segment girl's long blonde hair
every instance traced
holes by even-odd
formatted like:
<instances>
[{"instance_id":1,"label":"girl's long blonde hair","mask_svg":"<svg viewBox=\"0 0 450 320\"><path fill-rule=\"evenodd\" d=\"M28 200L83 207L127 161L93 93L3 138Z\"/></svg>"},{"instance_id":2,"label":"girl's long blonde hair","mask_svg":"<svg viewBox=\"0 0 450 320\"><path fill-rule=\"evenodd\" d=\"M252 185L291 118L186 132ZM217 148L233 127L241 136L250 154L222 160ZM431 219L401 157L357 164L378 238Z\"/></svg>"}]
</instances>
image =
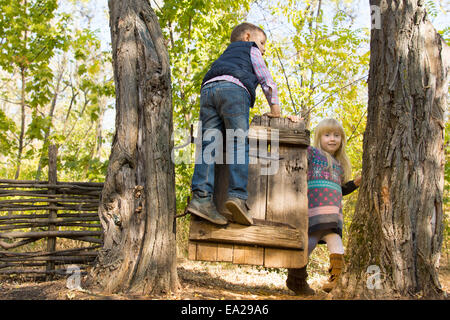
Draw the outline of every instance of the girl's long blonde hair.
<instances>
[{"instance_id":1,"label":"girl's long blonde hair","mask_svg":"<svg viewBox=\"0 0 450 320\"><path fill-rule=\"evenodd\" d=\"M314 137L313 146L322 151L326 155L328 164L328 169L331 170L332 168L332 157L329 153L322 149L320 143L320 139L322 135L326 133L331 131L335 131L339 132L342 138L340 147L335 153L334 157L340 164L344 172L343 177L344 181L341 182L345 183L351 179L351 164L349 159L345 151L346 143L346 136L343 128L341 124L336 120L331 118L327 118L319 122L314 131Z\"/></svg>"}]
</instances>

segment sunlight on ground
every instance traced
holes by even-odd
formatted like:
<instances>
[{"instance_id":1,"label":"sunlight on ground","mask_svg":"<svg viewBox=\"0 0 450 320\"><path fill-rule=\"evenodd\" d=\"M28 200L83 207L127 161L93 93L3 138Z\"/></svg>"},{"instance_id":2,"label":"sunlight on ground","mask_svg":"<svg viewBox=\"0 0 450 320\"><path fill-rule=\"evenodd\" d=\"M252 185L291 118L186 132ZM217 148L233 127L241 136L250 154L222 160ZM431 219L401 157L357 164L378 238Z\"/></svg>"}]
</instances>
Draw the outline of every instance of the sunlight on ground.
<instances>
[{"instance_id":1,"label":"sunlight on ground","mask_svg":"<svg viewBox=\"0 0 450 320\"><path fill-rule=\"evenodd\" d=\"M179 267L182 271L181 276L184 282L200 285L205 284L210 288L221 286L226 290L238 290L236 291L248 290L249 298L254 298L258 295L294 295L286 286L287 270L285 269L266 268L257 266L235 265L230 263L218 262L213 262L191 261L184 259L179 259ZM312 274L307 281L313 289L319 290L328 277L318 274Z\"/></svg>"}]
</instances>

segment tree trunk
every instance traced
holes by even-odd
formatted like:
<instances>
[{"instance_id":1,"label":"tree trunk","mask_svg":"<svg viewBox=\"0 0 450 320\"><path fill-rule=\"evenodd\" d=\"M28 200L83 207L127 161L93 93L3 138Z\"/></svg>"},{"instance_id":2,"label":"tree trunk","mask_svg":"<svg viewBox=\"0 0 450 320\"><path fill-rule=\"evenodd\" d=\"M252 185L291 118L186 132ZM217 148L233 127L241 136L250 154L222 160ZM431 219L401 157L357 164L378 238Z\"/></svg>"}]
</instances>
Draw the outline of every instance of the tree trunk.
<instances>
[{"instance_id":1,"label":"tree trunk","mask_svg":"<svg viewBox=\"0 0 450 320\"><path fill-rule=\"evenodd\" d=\"M26 93L25 89L26 87L26 79L25 72L26 72L24 67L22 67L21 70L21 86L22 84L21 93L21 124L20 128L19 141L17 159L17 165L16 169L15 178L17 180L19 179L21 167L22 157L24 145L25 123L25 105L26 101L25 97Z\"/></svg>"},{"instance_id":2,"label":"tree trunk","mask_svg":"<svg viewBox=\"0 0 450 320\"><path fill-rule=\"evenodd\" d=\"M110 20L116 95L116 131L113 141L111 155L99 208L99 214L104 232L104 245L92 270L87 283L93 287L99 286L103 292L125 292L142 294L175 292L179 286L176 267L175 218L176 211L174 166L171 160L170 152L172 147L171 136L173 130L169 58L157 18L147 0L109 0Z\"/></svg>"},{"instance_id":3,"label":"tree trunk","mask_svg":"<svg viewBox=\"0 0 450 320\"><path fill-rule=\"evenodd\" d=\"M44 154L48 141L52 127L53 118L60 89L61 84L64 71L64 61L63 64L60 68L59 74L56 81L56 85L54 95L50 107L49 113L47 117L49 119L49 123L45 129L45 133L44 137L43 144L37 170L35 180L39 182L42 172L42 167L44 158Z\"/></svg>"},{"instance_id":4,"label":"tree trunk","mask_svg":"<svg viewBox=\"0 0 450 320\"><path fill-rule=\"evenodd\" d=\"M337 298L396 298L441 297L442 291L438 277L439 260L443 237L443 196L444 174L443 130L448 88L449 49L427 19L423 1L417 0L371 0L369 4L379 6L381 13L381 28L371 30L371 54L368 86L369 94L367 125L363 145L363 179L355 212L349 232L347 267L332 295Z\"/></svg>"}]
</instances>

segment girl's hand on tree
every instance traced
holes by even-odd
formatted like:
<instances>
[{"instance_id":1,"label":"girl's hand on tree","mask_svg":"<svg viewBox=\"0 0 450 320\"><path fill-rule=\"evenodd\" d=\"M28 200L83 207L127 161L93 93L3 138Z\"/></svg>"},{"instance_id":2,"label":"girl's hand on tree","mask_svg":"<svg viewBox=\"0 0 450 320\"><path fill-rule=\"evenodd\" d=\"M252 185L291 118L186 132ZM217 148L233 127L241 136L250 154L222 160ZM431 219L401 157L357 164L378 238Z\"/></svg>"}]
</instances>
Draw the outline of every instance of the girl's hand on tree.
<instances>
[{"instance_id":1,"label":"girl's hand on tree","mask_svg":"<svg viewBox=\"0 0 450 320\"><path fill-rule=\"evenodd\" d=\"M359 187L362 179L361 176L359 176L354 179L354 184Z\"/></svg>"}]
</instances>

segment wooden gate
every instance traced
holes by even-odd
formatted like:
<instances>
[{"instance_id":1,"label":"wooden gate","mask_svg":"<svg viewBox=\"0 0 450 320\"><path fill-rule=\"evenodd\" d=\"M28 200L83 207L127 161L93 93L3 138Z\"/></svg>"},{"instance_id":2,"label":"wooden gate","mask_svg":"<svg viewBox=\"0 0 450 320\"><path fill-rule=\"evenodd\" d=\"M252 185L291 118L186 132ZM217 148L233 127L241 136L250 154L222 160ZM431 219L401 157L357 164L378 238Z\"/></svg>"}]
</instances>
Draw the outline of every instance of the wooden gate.
<instances>
[{"instance_id":1,"label":"wooden gate","mask_svg":"<svg viewBox=\"0 0 450 320\"><path fill-rule=\"evenodd\" d=\"M237 264L247 264L281 268L300 268L307 264L307 232L308 228L307 185L307 160L306 149L309 144L309 133L303 122L296 123L284 118L269 118L265 116L256 116L251 123L249 132L250 156L248 191L249 197L247 201L254 223L251 227L233 223L223 226L218 226L201 219L191 216L189 243L189 259L195 260L231 262ZM227 164L216 164L214 200L219 212L231 220L233 215L223 206L227 198L228 176Z\"/></svg>"}]
</instances>

